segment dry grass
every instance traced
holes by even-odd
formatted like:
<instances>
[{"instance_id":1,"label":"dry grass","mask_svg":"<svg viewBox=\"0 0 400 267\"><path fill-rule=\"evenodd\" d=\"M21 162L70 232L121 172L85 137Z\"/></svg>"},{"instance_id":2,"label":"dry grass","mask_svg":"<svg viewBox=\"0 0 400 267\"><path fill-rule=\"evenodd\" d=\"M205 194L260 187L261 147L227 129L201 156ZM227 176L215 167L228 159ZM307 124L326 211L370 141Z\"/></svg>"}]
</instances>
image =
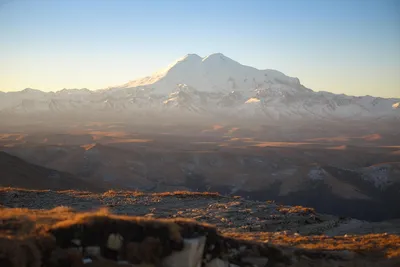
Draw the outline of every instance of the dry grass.
<instances>
[{"instance_id":1,"label":"dry grass","mask_svg":"<svg viewBox=\"0 0 400 267\"><path fill-rule=\"evenodd\" d=\"M192 197L213 198L222 198L223 196L216 192L202 192L180 191L163 192L155 193L147 193L139 191L123 191L109 190L101 195L104 197L108 197L125 196L123 197L134 196L136 197L141 196L164 197L171 197L171 196L179 198Z\"/></svg>"},{"instance_id":2,"label":"dry grass","mask_svg":"<svg viewBox=\"0 0 400 267\"><path fill-rule=\"evenodd\" d=\"M16 208L1 208L0 219L2 223L0 227L0 235L13 236L23 236L56 229L67 228L73 225L78 225L107 222L112 221L124 223L132 223L143 226L152 225L158 228L165 226L169 229L171 237L176 240L180 240L179 225L185 224L193 226L199 225L205 229L214 229L214 227L206 223L200 223L193 220L181 218L169 219L157 219L146 217L117 215L111 214L107 208L102 208L93 212L77 212L68 207L61 206L50 210L39 210Z\"/></svg>"},{"instance_id":3,"label":"dry grass","mask_svg":"<svg viewBox=\"0 0 400 267\"><path fill-rule=\"evenodd\" d=\"M172 191L174 192L169 192L153 193L150 195L154 196L165 197L172 196L180 198L189 197L196 197L196 196L204 198L222 198L223 196L216 192L200 192L180 191Z\"/></svg>"},{"instance_id":4,"label":"dry grass","mask_svg":"<svg viewBox=\"0 0 400 267\"><path fill-rule=\"evenodd\" d=\"M143 196L166 197L172 196L180 198L190 197L215 198L223 198L223 196L217 192L202 192L180 191L162 192L154 193L150 193L138 191L116 190L109 190L101 194L102 197L114 197L119 196L123 197L136 196L134 197ZM93 193L89 191L69 190L61 190L57 191L53 190L45 190L27 189L15 187L0 187L0 192L16 192L20 193L29 192L41 193L45 192L49 192L51 191L63 194L70 194L78 197L88 195L97 195L97 193ZM236 198L241 198L237 196Z\"/></svg>"},{"instance_id":5,"label":"dry grass","mask_svg":"<svg viewBox=\"0 0 400 267\"><path fill-rule=\"evenodd\" d=\"M305 214L303 215L312 214L316 214L315 209L301 206L292 206L290 207L280 206L276 209L280 212L284 214L289 214L293 213L298 214Z\"/></svg>"},{"instance_id":6,"label":"dry grass","mask_svg":"<svg viewBox=\"0 0 400 267\"><path fill-rule=\"evenodd\" d=\"M339 236L331 237L322 235L314 236L279 235L273 233L261 232L253 232L249 233L226 233L227 236L247 240L258 240L271 243L282 246L289 246L303 249L314 250L319 250L338 251L347 250L356 252L362 255L366 255L376 257L380 257L391 258L400 257L400 236L396 235L382 234L356 235L350 236Z\"/></svg>"},{"instance_id":7,"label":"dry grass","mask_svg":"<svg viewBox=\"0 0 400 267\"><path fill-rule=\"evenodd\" d=\"M0 192L22 192L26 191L29 192L49 192L52 190L46 189L28 189L17 187L0 187Z\"/></svg>"},{"instance_id":8,"label":"dry grass","mask_svg":"<svg viewBox=\"0 0 400 267\"><path fill-rule=\"evenodd\" d=\"M125 229L121 234L128 237L133 233L145 233L160 231L161 235L166 234L169 240L179 243L182 238L187 238L192 232L208 234L208 236L217 235L217 231L214 226L185 219L157 219L146 217L116 216L110 213L108 209L101 209L95 212L78 212L68 207L61 206L50 210L38 210L19 208L11 209L0 206L0 242L4 244L10 243L10 246L2 248L0 244L0 253L11 253L9 249L16 246L24 249L14 249L20 253L26 253L23 251L30 251L25 258L33 257L35 248L30 248L33 241L36 245L48 242L48 233L56 233L62 237L63 228L68 234L72 233L68 230L80 225L89 225L94 233L93 238L97 238L101 235L107 234L108 228L113 222L117 222L119 229ZM266 242L276 245L295 248L310 251L337 251L346 250L353 251L362 256L377 258L390 258L400 259L400 235L376 234L330 237L326 236L307 236L278 234L271 232L250 232L246 233L232 232L225 228L223 236L240 240L254 241L260 243ZM225 198L217 193L180 191L161 193L145 193L134 191L116 191L110 190L100 196L107 197L135 196L166 197L174 196L179 198L195 197ZM315 213L314 209L299 206L289 207L280 206L276 208L282 213L309 214ZM63 193L72 194L77 197L93 193L88 192L68 190ZM0 192L16 192L17 188L0 188ZM32 192L48 192L48 190L22 190L17 193ZM42 245L41 252L51 245ZM24 257L14 257L18 259Z\"/></svg>"},{"instance_id":9,"label":"dry grass","mask_svg":"<svg viewBox=\"0 0 400 267\"><path fill-rule=\"evenodd\" d=\"M207 246L220 246L223 252L227 247L239 247L245 244L252 247L256 246L261 254L262 248L269 247L268 256L279 258L282 253L280 249L293 248L286 250L302 255L319 257L323 255L336 255L331 251L336 251L340 253L344 250L356 252L357 259L375 262L380 261L396 261L400 259L400 236L380 234L358 236L339 236L335 237L313 236L277 235L273 233L262 232L240 233L229 233L219 234L214 226L186 219L156 219L145 217L118 216L109 213L108 209L102 209L96 212L78 213L68 207L58 207L51 210L1 209L0 218L0 254L1 266L29 266L33 267L52 266L46 259L51 257L58 248L67 248L71 239L76 237L76 233L83 244L90 246L97 244L106 244L107 237L113 231L113 227L117 227L118 231L129 242L123 255L139 262L147 262L155 264L162 258L169 255L174 251L182 249L183 243L183 238L190 238L199 235L207 236ZM277 255L269 255L275 251ZM149 239L149 235L154 237Z\"/></svg>"},{"instance_id":10,"label":"dry grass","mask_svg":"<svg viewBox=\"0 0 400 267\"><path fill-rule=\"evenodd\" d=\"M154 219L146 217L122 216L110 214L107 209L102 209L96 212L76 213L67 207L60 207L50 210L2 209L0 216L0 265L7 264L6 266L24 266L39 267L43 264L41 260L45 258L44 253L53 251L56 247L65 248L69 246L72 239L77 237L86 245L97 245L106 244L107 237L116 230L134 247L140 244L139 260L150 259L156 262L162 257L168 256L175 250L181 250L183 246L183 238L188 237L194 233L210 237L218 235L215 227L186 219ZM154 240L149 240L147 236L155 236ZM153 255L155 250L158 255ZM46 262L43 266L49 266Z\"/></svg>"},{"instance_id":11,"label":"dry grass","mask_svg":"<svg viewBox=\"0 0 400 267\"><path fill-rule=\"evenodd\" d=\"M122 225L121 228L126 228L126 223L146 227L165 228L170 238L178 242L185 235L182 231L182 227L200 227L201 231L216 231L214 227L208 224L203 224L187 219L156 219L145 217L119 216L111 214L107 209L101 209L95 212L79 213L67 207L58 207L51 210L10 209L6 208L1 209L0 219L2 222L0 229L0 236L7 238L14 236L19 238L39 233L47 233L56 229L60 229L69 228L75 225L79 225L88 224L92 225L97 224L101 225L101 231L106 231L103 227L111 221L116 221ZM225 232L225 236L238 239L265 242L269 242L278 245L295 247L303 249L322 250L348 250L357 252L361 254L389 257L400 257L400 236L396 235L379 234L327 237L329 236L311 236L279 235L269 232L261 232L241 233Z\"/></svg>"},{"instance_id":12,"label":"dry grass","mask_svg":"<svg viewBox=\"0 0 400 267\"><path fill-rule=\"evenodd\" d=\"M252 142L248 141L248 143L255 143L250 146L265 148L266 147L298 147L307 145L311 145L313 143L299 142Z\"/></svg>"}]
</instances>

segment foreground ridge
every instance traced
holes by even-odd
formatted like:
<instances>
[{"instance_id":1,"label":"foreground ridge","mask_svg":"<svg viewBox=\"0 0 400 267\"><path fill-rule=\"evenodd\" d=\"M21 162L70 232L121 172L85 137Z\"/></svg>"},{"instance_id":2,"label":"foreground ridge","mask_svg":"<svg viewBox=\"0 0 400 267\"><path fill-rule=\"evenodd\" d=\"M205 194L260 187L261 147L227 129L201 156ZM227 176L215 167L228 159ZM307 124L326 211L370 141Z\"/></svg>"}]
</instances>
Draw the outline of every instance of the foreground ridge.
<instances>
[{"instance_id":1,"label":"foreground ridge","mask_svg":"<svg viewBox=\"0 0 400 267\"><path fill-rule=\"evenodd\" d=\"M185 192L147 193L124 191L109 191L102 194L74 191L27 190L11 188L1 188L0 193L0 238L0 266L52 266L127 266L168 267L267 266L398 266L400 262L400 236L396 234L381 233L334 235L333 229L315 234L316 230L306 232L304 229L318 229L331 223L334 216L322 215L309 208L284 206L269 202L246 201L238 197L227 197L214 193ZM343 221L342 229L352 230ZM249 218L246 224L239 226L244 222L243 216ZM277 232L275 227L280 227L283 231Z\"/></svg>"},{"instance_id":2,"label":"foreground ridge","mask_svg":"<svg viewBox=\"0 0 400 267\"><path fill-rule=\"evenodd\" d=\"M185 266L189 267L202 266L212 267L217 266L395 266L400 263L399 236L385 234L347 237L288 237L286 245L273 245L273 242L264 242L255 234L248 235L228 234L221 234L214 226L187 219L158 219L130 216L120 216L108 213L105 209L95 212L81 213L62 207L47 211L2 208L1 215L0 258L3 266L76 266L88 264L92 266ZM318 248L306 247L316 241L320 243ZM120 239L111 239L116 236Z\"/></svg>"},{"instance_id":3,"label":"foreground ridge","mask_svg":"<svg viewBox=\"0 0 400 267\"><path fill-rule=\"evenodd\" d=\"M309 207L281 205L270 201L265 202L248 200L235 196L223 196L217 193L180 191L157 193L148 193L133 191L109 191L102 193L69 190L65 191L37 190L31 190L12 188L0 188L0 200L2 205L12 208L44 209L49 210L61 206L71 207L76 211L86 212L105 207L109 208L110 212L118 215L141 216L156 218L187 218L206 223L210 223L217 226L221 232L238 232L242 233L257 232L262 232L277 236L282 235L322 235L335 236L349 234L359 234L382 233L400 234L400 224L395 221L371 222L319 213Z\"/></svg>"}]
</instances>

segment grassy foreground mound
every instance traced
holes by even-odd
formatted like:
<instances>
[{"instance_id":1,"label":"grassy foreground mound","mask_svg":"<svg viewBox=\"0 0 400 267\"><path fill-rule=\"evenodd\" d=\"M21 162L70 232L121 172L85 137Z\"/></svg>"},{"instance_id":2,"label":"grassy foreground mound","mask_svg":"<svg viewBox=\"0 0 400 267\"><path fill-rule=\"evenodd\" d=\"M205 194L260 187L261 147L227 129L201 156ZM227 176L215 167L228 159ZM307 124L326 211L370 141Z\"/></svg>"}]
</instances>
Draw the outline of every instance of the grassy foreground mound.
<instances>
[{"instance_id":1,"label":"grassy foreground mound","mask_svg":"<svg viewBox=\"0 0 400 267\"><path fill-rule=\"evenodd\" d=\"M384 234L333 237L321 236L286 236L263 232L226 232L222 234L212 225L182 218L166 219L115 215L104 209L94 212L78 212L70 208L60 207L49 210L37 210L2 207L0 211L0 263L1 267L80 266L143 266L153 267L164 266L168 267L229 266L400 266L400 236Z\"/></svg>"}]
</instances>

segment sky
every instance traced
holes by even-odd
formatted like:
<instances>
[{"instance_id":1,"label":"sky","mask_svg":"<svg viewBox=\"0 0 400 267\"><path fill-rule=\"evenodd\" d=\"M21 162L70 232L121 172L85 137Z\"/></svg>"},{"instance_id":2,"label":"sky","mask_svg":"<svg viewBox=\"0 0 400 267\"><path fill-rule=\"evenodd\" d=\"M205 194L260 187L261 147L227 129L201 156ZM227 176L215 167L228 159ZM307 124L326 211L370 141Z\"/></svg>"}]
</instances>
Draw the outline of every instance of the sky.
<instances>
[{"instance_id":1,"label":"sky","mask_svg":"<svg viewBox=\"0 0 400 267\"><path fill-rule=\"evenodd\" d=\"M122 84L135 79L150 75L189 53L195 53L203 57L213 53L221 53L243 64L262 69L276 69L290 76L298 77L303 85L316 91L327 91L352 95L369 95L385 97L400 97L400 0L242 0L204 0L200 1L182 0L113 1L99 0L46 0L42 1L28 0L0 0L0 91L15 91L29 88L52 91L68 88L80 88L99 89Z\"/></svg>"}]
</instances>

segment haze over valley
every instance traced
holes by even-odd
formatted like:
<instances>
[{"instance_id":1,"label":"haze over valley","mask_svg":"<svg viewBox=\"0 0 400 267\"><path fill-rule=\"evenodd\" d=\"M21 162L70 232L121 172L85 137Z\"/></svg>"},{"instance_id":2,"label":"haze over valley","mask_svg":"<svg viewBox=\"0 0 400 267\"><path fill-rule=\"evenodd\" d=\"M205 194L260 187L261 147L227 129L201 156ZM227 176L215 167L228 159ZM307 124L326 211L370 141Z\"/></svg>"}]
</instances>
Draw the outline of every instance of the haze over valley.
<instances>
[{"instance_id":1,"label":"haze over valley","mask_svg":"<svg viewBox=\"0 0 400 267\"><path fill-rule=\"evenodd\" d=\"M165 69L147 77L118 86L96 91L79 89L44 92L33 89L1 94L1 145L3 151L28 162L51 169L46 177L35 182L36 187L42 189L49 185L46 179L54 179L54 171L69 173L84 183L90 183L99 190L118 189L158 192L175 190L210 191L238 195L257 200L274 200L285 204L311 206L321 212L370 220L394 219L400 216L398 208L390 204L399 202L400 178L400 112L396 105L400 100L368 96L358 97L314 91L301 84L298 78L289 77L276 70L259 70L239 63L219 53L202 58L194 54L186 55ZM5 186L24 186L16 178L1 182Z\"/></svg>"}]
</instances>

